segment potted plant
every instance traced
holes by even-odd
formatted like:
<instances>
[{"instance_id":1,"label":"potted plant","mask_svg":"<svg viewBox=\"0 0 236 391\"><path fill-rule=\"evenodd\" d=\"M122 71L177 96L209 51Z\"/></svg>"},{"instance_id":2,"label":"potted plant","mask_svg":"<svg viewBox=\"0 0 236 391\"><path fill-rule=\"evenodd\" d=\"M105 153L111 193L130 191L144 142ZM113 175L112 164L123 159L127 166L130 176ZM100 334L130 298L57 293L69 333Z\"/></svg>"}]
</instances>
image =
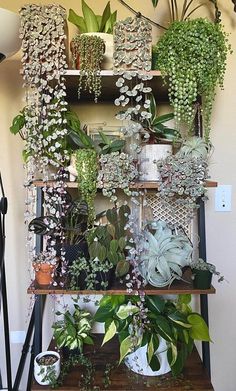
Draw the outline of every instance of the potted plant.
<instances>
[{"instance_id":1,"label":"potted plant","mask_svg":"<svg viewBox=\"0 0 236 391\"><path fill-rule=\"evenodd\" d=\"M29 223L29 231L33 232L38 235L45 236L54 242L57 257L63 256L69 266L80 254L82 254L87 257L88 255L88 250L85 238L85 232L87 228L88 216L88 207L85 201L78 199L72 201L68 192L67 197L67 209L65 214L59 217L56 217L52 215L48 215L35 218Z\"/></svg>"},{"instance_id":2,"label":"potted plant","mask_svg":"<svg viewBox=\"0 0 236 391\"><path fill-rule=\"evenodd\" d=\"M60 374L60 354L54 351L46 351L40 353L35 357L34 362L34 377L38 384L43 385L51 385L55 383L58 378Z\"/></svg>"},{"instance_id":3,"label":"potted plant","mask_svg":"<svg viewBox=\"0 0 236 391\"><path fill-rule=\"evenodd\" d=\"M218 276L218 282L224 281L224 277L220 275L220 274L216 269L215 265L212 264L207 262L200 258L199 259L195 261L190 264L192 271L193 284L194 288L199 289L210 289L211 285L212 279L213 274Z\"/></svg>"},{"instance_id":4,"label":"potted plant","mask_svg":"<svg viewBox=\"0 0 236 391\"><path fill-rule=\"evenodd\" d=\"M193 128L196 109L195 105L199 95L201 98L202 112L203 118L205 138L209 143L210 121L216 86L218 85L223 89L223 80L226 67L226 63L227 53L231 50L226 33L223 30L221 23L214 23L202 18L190 20L177 20L173 22L157 43L155 49L156 59L155 68L160 70L165 81L168 76L169 84L169 100L174 109L175 118L178 124L182 121L187 124L191 131Z\"/></svg>"},{"instance_id":5,"label":"potted plant","mask_svg":"<svg viewBox=\"0 0 236 391\"><path fill-rule=\"evenodd\" d=\"M157 353L161 338L165 341L166 345L164 349L169 365L164 365L164 372L171 369L173 375L176 376L181 373L185 362L193 347L193 340L210 341L208 328L200 314L193 312L189 304L191 300L191 295L180 295L176 301L166 300L160 296L144 296L142 302L138 296L124 296L106 296L101 299L98 309L94 317L95 321L105 323L105 332L103 343L104 344L111 340L117 334L120 345L120 362L124 361L130 368L142 374L155 375L162 373L161 362L164 358ZM145 362L140 361L139 348L146 347ZM135 356L130 358L129 354L134 352ZM138 363L141 364L138 369Z\"/></svg>"},{"instance_id":6,"label":"potted plant","mask_svg":"<svg viewBox=\"0 0 236 391\"><path fill-rule=\"evenodd\" d=\"M208 159L210 151L210 145L205 142L202 138L196 137L191 137L183 142L181 147L177 153L157 162L157 167L160 173L160 184L159 191L161 196L168 201L169 200L176 200L177 203L185 205L188 210L189 218L192 218L193 212L198 206L197 202L199 198L206 199L206 192L205 183L208 178Z\"/></svg>"},{"instance_id":7,"label":"potted plant","mask_svg":"<svg viewBox=\"0 0 236 391\"><path fill-rule=\"evenodd\" d=\"M75 11L71 9L69 11L69 15L68 20L76 26L79 30L80 34L88 36L90 35L98 37L105 42L105 47L102 66L103 69L112 69L113 65L113 27L116 21L117 15L117 11L112 13L110 7L110 0L107 4L102 14L103 15L95 15L92 9L88 6L84 0L81 1L82 9L83 17L82 17L75 13ZM78 36L77 34L76 40Z\"/></svg>"},{"instance_id":8,"label":"potted plant","mask_svg":"<svg viewBox=\"0 0 236 391\"><path fill-rule=\"evenodd\" d=\"M141 150L139 158L140 164L140 179L146 181L157 181L160 177L155 162L172 154L172 143L178 144L180 137L180 133L176 129L169 127L166 123L174 118L174 114L170 113L158 116L157 113L157 107L155 98L153 94L150 94L150 104L148 110L150 114L150 118L143 118L140 114L134 118L142 125L143 129L141 132Z\"/></svg>"},{"instance_id":9,"label":"potted plant","mask_svg":"<svg viewBox=\"0 0 236 391\"><path fill-rule=\"evenodd\" d=\"M36 282L40 285L51 285L54 280L54 276L56 267L58 262L55 255L47 251L43 251L38 254L37 254L33 257L32 262L35 273L35 278Z\"/></svg>"},{"instance_id":10,"label":"potted plant","mask_svg":"<svg viewBox=\"0 0 236 391\"><path fill-rule=\"evenodd\" d=\"M91 314L87 311L80 308L76 300L73 304L74 310L72 314L68 309L64 312L57 311L55 315L63 317L62 319L57 321L52 325L53 331L53 337L55 338L56 346L63 351L64 356L70 353L80 354L83 352L83 348L84 344L93 344L93 340L91 336L92 328L92 318Z\"/></svg>"},{"instance_id":11,"label":"potted plant","mask_svg":"<svg viewBox=\"0 0 236 391\"><path fill-rule=\"evenodd\" d=\"M193 248L191 243L187 236L183 233L179 233L170 229L165 221L159 220L148 225L144 230L137 244L137 249L140 257L139 268L141 274L144 280L144 283L149 283L156 287L170 286L175 279L181 279L183 274L182 269L190 264Z\"/></svg>"}]
</instances>

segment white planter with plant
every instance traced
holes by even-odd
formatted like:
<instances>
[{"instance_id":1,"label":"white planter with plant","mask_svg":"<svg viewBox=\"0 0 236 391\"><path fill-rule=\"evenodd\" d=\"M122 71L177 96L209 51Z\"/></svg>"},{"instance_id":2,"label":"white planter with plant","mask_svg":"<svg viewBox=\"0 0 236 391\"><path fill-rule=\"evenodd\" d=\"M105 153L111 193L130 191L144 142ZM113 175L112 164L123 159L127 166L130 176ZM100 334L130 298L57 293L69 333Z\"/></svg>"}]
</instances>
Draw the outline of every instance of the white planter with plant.
<instances>
[{"instance_id":1,"label":"white planter with plant","mask_svg":"<svg viewBox=\"0 0 236 391\"><path fill-rule=\"evenodd\" d=\"M159 337L159 346L155 353L154 353L157 357L160 364L160 369L157 371L153 371L148 363L147 358L147 351L148 345L143 346L139 348L134 352L130 354L126 357L124 361L127 367L134 372L142 375L149 376L160 376L165 374L171 371L167 356L167 346L166 342L163 338Z\"/></svg>"},{"instance_id":2,"label":"white planter with plant","mask_svg":"<svg viewBox=\"0 0 236 391\"><path fill-rule=\"evenodd\" d=\"M40 353L35 357L34 362L34 377L38 384L43 385L49 385L54 383L58 378L60 374L60 354L54 351L46 351Z\"/></svg>"},{"instance_id":3,"label":"white planter with plant","mask_svg":"<svg viewBox=\"0 0 236 391\"><path fill-rule=\"evenodd\" d=\"M142 149L140 155L140 174L139 179L143 181L156 181L160 179L160 174L157 168L156 161L163 159L172 154L172 145L164 144L147 144L142 146Z\"/></svg>"},{"instance_id":4,"label":"white planter with plant","mask_svg":"<svg viewBox=\"0 0 236 391\"><path fill-rule=\"evenodd\" d=\"M117 17L117 11L112 13L110 7L110 2L108 2L104 10L102 15L95 15L92 9L88 6L84 0L82 0L82 8L83 18L75 13L74 10L70 9L69 14L68 20L72 23L78 28L81 35L94 35L99 37L104 40L105 44L105 50L104 57L101 68L104 69L113 69L113 54L114 50L113 41L113 27Z\"/></svg>"}]
</instances>

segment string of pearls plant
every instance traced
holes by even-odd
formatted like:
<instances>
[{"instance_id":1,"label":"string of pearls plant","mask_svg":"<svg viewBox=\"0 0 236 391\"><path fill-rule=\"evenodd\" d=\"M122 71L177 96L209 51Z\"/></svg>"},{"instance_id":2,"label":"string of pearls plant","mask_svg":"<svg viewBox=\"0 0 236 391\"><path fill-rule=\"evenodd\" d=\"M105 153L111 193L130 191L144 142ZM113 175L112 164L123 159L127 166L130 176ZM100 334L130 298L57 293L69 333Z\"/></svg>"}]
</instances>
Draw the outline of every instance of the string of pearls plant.
<instances>
[{"instance_id":1,"label":"string of pearls plant","mask_svg":"<svg viewBox=\"0 0 236 391\"><path fill-rule=\"evenodd\" d=\"M94 99L96 103L101 93L101 78L100 74L101 64L103 59L103 55L105 50L105 45L104 40L97 36L90 36L77 34L72 40L71 45L72 56L73 62L73 67L76 69L80 69L80 73L78 89L78 98L80 98L82 88L83 89L89 91L90 94L94 92Z\"/></svg>"}]
</instances>

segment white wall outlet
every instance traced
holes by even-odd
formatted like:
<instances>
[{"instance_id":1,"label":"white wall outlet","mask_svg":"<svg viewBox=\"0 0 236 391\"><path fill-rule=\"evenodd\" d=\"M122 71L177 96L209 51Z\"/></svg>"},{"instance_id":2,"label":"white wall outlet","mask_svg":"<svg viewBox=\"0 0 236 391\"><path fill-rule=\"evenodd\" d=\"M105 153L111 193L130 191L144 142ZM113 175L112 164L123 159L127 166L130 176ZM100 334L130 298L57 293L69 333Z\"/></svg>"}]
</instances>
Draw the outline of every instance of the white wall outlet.
<instances>
[{"instance_id":1,"label":"white wall outlet","mask_svg":"<svg viewBox=\"0 0 236 391\"><path fill-rule=\"evenodd\" d=\"M26 335L25 331L11 331L10 334L10 339L11 343L15 344L20 343L24 343Z\"/></svg>"},{"instance_id":2,"label":"white wall outlet","mask_svg":"<svg viewBox=\"0 0 236 391\"><path fill-rule=\"evenodd\" d=\"M231 204L232 190L232 186L230 185L220 185L216 188L215 193L215 211L222 212L227 212L231 211Z\"/></svg>"}]
</instances>

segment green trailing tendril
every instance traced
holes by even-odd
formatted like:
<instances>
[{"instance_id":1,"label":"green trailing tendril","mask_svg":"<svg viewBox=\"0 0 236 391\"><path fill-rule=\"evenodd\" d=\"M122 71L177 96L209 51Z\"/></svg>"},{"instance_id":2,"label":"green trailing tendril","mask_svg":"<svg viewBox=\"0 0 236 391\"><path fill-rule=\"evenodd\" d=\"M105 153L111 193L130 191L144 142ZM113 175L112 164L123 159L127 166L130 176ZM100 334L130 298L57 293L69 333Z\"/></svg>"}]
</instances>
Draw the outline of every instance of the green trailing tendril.
<instances>
[{"instance_id":1,"label":"green trailing tendril","mask_svg":"<svg viewBox=\"0 0 236 391\"><path fill-rule=\"evenodd\" d=\"M210 121L216 86L218 85L223 89L223 82L226 66L226 62L227 54L231 47L220 23L214 24L203 18L184 21L175 21L161 38L155 48L155 53L156 57L155 68L160 69L164 78L169 77L169 96L170 102L174 109L175 118L178 124L182 121L188 125L192 130L194 122L195 110L194 104L200 95L202 99L202 111L205 130L205 139L209 142L210 125Z\"/></svg>"},{"instance_id":2,"label":"green trailing tendril","mask_svg":"<svg viewBox=\"0 0 236 391\"><path fill-rule=\"evenodd\" d=\"M94 93L94 99L96 103L101 93L101 77L100 75L101 63L103 59L103 55L105 50L105 43L100 37L83 35L78 34L72 40L71 49L73 57L73 68L79 67L80 71L79 83L78 88L78 96L80 99L80 94L82 89L89 91L89 93Z\"/></svg>"},{"instance_id":3,"label":"green trailing tendril","mask_svg":"<svg viewBox=\"0 0 236 391\"><path fill-rule=\"evenodd\" d=\"M82 199L86 201L88 206L88 225L92 225L94 221L95 216L94 205L94 200L96 195L97 189L97 184L96 186L97 178L97 154L95 150L91 149L81 149L76 151L76 167L78 178L78 184L79 190L81 194Z\"/></svg>"}]
</instances>

